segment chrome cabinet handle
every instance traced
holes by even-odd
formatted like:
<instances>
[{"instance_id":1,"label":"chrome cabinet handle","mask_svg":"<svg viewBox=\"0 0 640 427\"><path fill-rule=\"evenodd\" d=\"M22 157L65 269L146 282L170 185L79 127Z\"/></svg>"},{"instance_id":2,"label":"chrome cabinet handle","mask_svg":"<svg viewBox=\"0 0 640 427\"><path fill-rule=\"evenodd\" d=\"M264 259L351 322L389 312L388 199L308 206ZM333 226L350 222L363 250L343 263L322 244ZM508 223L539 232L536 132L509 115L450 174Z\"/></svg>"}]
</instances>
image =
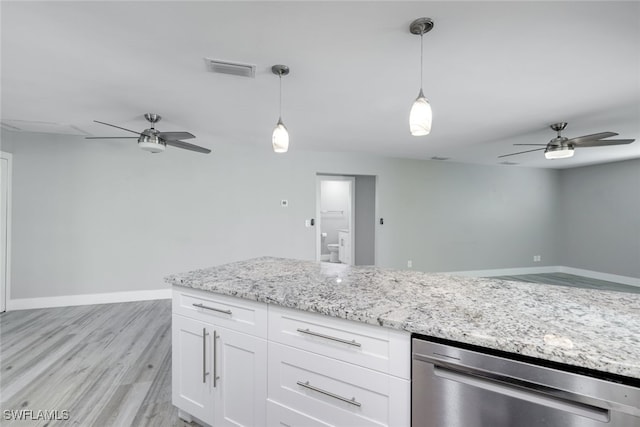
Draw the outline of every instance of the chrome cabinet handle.
<instances>
[{"instance_id":1,"label":"chrome cabinet handle","mask_svg":"<svg viewBox=\"0 0 640 427\"><path fill-rule=\"evenodd\" d=\"M226 314L230 315L232 314L231 310L224 310L206 306L200 303L193 303L192 305L196 307L205 309L209 310Z\"/></svg>"},{"instance_id":2,"label":"chrome cabinet handle","mask_svg":"<svg viewBox=\"0 0 640 427\"><path fill-rule=\"evenodd\" d=\"M361 407L362 405L361 403L356 401L355 396L351 399L346 398L328 391L319 388L311 385L310 386L309 381L303 382L297 380L297 385L328 396L344 402L348 403L357 407Z\"/></svg>"},{"instance_id":3,"label":"chrome cabinet handle","mask_svg":"<svg viewBox=\"0 0 640 427\"><path fill-rule=\"evenodd\" d=\"M213 387L215 388L217 384L217 380L221 378L217 375L217 347L216 342L219 337L217 334L217 331L214 330L213 341Z\"/></svg>"},{"instance_id":4,"label":"chrome cabinet handle","mask_svg":"<svg viewBox=\"0 0 640 427\"><path fill-rule=\"evenodd\" d=\"M206 372L206 336L209 334L206 332L206 328L203 328L202 335L203 346L202 344L203 352L203 375L202 379L203 383L206 383L206 376L210 373Z\"/></svg>"},{"instance_id":5,"label":"chrome cabinet handle","mask_svg":"<svg viewBox=\"0 0 640 427\"><path fill-rule=\"evenodd\" d=\"M356 340L352 340L350 341L345 339L334 337L316 332L311 331L307 328L308 329L304 329L298 328L297 330L298 332L318 337L350 345L357 347L362 347L361 343L354 341Z\"/></svg>"}]
</instances>

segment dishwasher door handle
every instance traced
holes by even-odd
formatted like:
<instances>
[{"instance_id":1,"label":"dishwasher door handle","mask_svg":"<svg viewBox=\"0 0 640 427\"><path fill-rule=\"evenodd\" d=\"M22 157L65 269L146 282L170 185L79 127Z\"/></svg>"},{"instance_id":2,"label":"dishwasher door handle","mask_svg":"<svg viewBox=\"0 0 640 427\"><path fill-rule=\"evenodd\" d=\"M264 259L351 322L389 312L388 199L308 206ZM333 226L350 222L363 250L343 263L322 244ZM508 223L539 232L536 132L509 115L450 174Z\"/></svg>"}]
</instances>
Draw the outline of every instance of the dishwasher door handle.
<instances>
[{"instance_id":1,"label":"dishwasher door handle","mask_svg":"<svg viewBox=\"0 0 640 427\"><path fill-rule=\"evenodd\" d=\"M526 386L518 386L507 383L491 378L482 376L482 374L472 374L436 365L434 365L434 374L439 377L504 395L513 398L549 407L592 419L601 422L609 422L610 415L608 410L587 404L553 396Z\"/></svg>"}]
</instances>

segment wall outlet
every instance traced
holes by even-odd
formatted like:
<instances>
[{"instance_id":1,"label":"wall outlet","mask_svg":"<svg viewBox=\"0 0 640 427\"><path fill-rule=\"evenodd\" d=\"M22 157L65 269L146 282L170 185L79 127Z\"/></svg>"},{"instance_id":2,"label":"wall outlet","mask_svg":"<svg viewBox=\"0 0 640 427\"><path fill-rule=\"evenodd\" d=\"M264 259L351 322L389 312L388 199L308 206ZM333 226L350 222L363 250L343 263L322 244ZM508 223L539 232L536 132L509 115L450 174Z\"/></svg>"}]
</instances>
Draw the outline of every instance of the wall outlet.
<instances>
[{"instance_id":1,"label":"wall outlet","mask_svg":"<svg viewBox=\"0 0 640 427\"><path fill-rule=\"evenodd\" d=\"M310 226L311 228L311 220L307 219L309 220L305 220L305 227L309 228Z\"/></svg>"},{"instance_id":2,"label":"wall outlet","mask_svg":"<svg viewBox=\"0 0 640 427\"><path fill-rule=\"evenodd\" d=\"M412 268L412 260L408 260L407 262L407 266L408 268Z\"/></svg>"},{"instance_id":3,"label":"wall outlet","mask_svg":"<svg viewBox=\"0 0 640 427\"><path fill-rule=\"evenodd\" d=\"M281 207L285 208L289 206L288 200L284 199L282 200L281 201Z\"/></svg>"},{"instance_id":4,"label":"wall outlet","mask_svg":"<svg viewBox=\"0 0 640 427\"><path fill-rule=\"evenodd\" d=\"M536 262L541 262L541 255L534 255L533 257L533 261Z\"/></svg>"}]
</instances>

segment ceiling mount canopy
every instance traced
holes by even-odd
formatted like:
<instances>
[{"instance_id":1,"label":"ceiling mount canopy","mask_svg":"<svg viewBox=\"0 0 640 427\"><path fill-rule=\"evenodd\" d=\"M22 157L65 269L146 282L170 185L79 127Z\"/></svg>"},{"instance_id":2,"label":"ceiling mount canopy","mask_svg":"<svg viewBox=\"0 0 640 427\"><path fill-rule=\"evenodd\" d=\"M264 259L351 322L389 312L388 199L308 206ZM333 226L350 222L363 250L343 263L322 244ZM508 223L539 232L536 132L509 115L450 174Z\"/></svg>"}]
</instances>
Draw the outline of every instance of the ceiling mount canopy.
<instances>
[{"instance_id":1,"label":"ceiling mount canopy","mask_svg":"<svg viewBox=\"0 0 640 427\"><path fill-rule=\"evenodd\" d=\"M430 31L434 27L433 21L429 18L419 18L415 20L410 24L410 32L415 35L422 35Z\"/></svg>"},{"instance_id":2,"label":"ceiling mount canopy","mask_svg":"<svg viewBox=\"0 0 640 427\"><path fill-rule=\"evenodd\" d=\"M279 118L275 128L274 128L272 136L272 144L274 152L279 153L284 153L288 151L289 143L289 136L288 131L282 120L282 76L288 75L290 71L289 66L278 64L271 67L272 73L278 75L279 79Z\"/></svg>"},{"instance_id":3,"label":"ceiling mount canopy","mask_svg":"<svg viewBox=\"0 0 640 427\"><path fill-rule=\"evenodd\" d=\"M422 17L415 20L410 24L409 29L412 34L416 35L420 35L421 43L420 70L420 91L410 110L410 131L413 136L422 136L427 135L431 132L432 116L432 110L430 105L423 92L423 38L424 34L432 30L434 25L433 21L429 18Z\"/></svg>"}]
</instances>

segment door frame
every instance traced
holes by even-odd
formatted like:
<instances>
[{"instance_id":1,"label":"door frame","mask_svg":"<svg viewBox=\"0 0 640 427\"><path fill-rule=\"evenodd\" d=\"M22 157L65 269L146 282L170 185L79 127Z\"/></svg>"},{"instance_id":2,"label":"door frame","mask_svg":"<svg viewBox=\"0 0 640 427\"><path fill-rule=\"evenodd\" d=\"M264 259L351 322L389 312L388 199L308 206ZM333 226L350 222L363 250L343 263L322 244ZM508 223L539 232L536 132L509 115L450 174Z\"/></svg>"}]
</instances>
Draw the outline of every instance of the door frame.
<instances>
[{"instance_id":1,"label":"door frame","mask_svg":"<svg viewBox=\"0 0 640 427\"><path fill-rule=\"evenodd\" d=\"M3 187L6 183L6 200L4 206L0 206L5 211L6 231L3 237L5 239L0 239L0 260L2 277L0 279L0 312L6 312L7 300L10 296L11 282L11 237L12 211L11 207L12 201L12 154L0 151L0 161L6 161L7 167L6 173L7 178L5 183L0 183ZM0 180L2 179L0 174Z\"/></svg>"},{"instance_id":2,"label":"door frame","mask_svg":"<svg viewBox=\"0 0 640 427\"><path fill-rule=\"evenodd\" d=\"M322 222L321 217L321 181L349 181L350 183L349 187L350 205L349 229L351 253L350 255L351 263L350 265L355 265L355 179L356 179L355 175L322 173L316 173L316 247L316 261L321 261L321 248L322 244L321 233L321 226Z\"/></svg>"}]
</instances>

